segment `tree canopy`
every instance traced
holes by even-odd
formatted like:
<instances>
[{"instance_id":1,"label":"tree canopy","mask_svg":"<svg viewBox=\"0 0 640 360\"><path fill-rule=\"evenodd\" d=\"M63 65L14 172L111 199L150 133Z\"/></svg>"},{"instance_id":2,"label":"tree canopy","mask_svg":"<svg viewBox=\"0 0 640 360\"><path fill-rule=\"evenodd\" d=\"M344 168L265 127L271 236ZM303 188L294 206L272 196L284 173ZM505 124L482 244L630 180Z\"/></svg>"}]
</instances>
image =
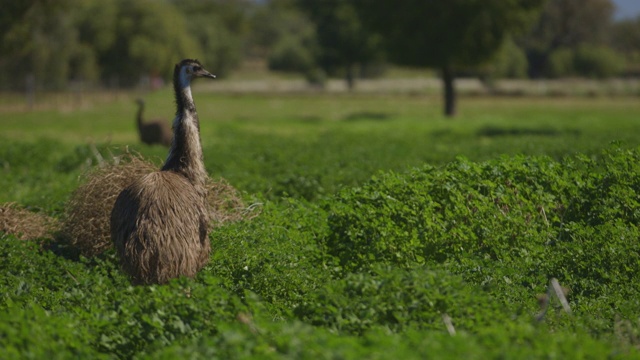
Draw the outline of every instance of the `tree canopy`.
<instances>
[{"instance_id":1,"label":"tree canopy","mask_svg":"<svg viewBox=\"0 0 640 360\"><path fill-rule=\"evenodd\" d=\"M455 79L459 76L479 76L483 79L510 77L603 77L640 74L639 27L634 19L613 24L611 0L404 0L400 2L389 0L141 0L133 2L125 0L32 0L16 1L0 0L0 90L22 90L26 87L53 90L67 89L77 81L88 85L132 87L151 77L169 79L173 64L183 57L197 57L221 77L225 77L247 59L267 62L270 69L303 73L311 83L322 83L328 76L345 78L352 87L355 78L376 75L389 63L436 69L442 77L445 99L445 114L455 114Z\"/></svg>"},{"instance_id":2,"label":"tree canopy","mask_svg":"<svg viewBox=\"0 0 640 360\"><path fill-rule=\"evenodd\" d=\"M169 79L174 63L185 57L198 58L206 63L220 75L225 75L241 61L243 31L246 27L245 7L240 1L210 0L205 1L185 0L158 1L150 0L131 1L123 0L32 0L23 2L8 2L3 8L0 41L0 87L7 89L22 89L25 85L25 78L31 78L36 87L47 89L64 89L71 81L99 82L109 85L130 87L151 76Z\"/></svg>"},{"instance_id":3,"label":"tree canopy","mask_svg":"<svg viewBox=\"0 0 640 360\"><path fill-rule=\"evenodd\" d=\"M454 81L456 68L478 65L491 59L498 51L509 34L525 30L543 4L545 0L451 0L447 1L429 0L408 0L400 2L389 0L372 0L367 2L352 0L351 3L356 7L369 28L382 36L389 55L395 62L408 65L433 67L441 70L445 92L445 114L450 116L455 114L455 96Z\"/></svg>"},{"instance_id":4,"label":"tree canopy","mask_svg":"<svg viewBox=\"0 0 640 360\"><path fill-rule=\"evenodd\" d=\"M317 31L317 38L319 49L317 59L318 65L328 73L333 74L344 72L349 88L353 88L356 66L362 67L380 60L382 56L380 44L380 36L367 30L353 4L347 1L330 1L298 0L298 4L309 16L316 25Z\"/></svg>"},{"instance_id":5,"label":"tree canopy","mask_svg":"<svg viewBox=\"0 0 640 360\"><path fill-rule=\"evenodd\" d=\"M606 41L610 28L614 7L610 0L548 0L545 5L540 16L529 33L523 37L521 42L526 50L530 67L529 72L532 77L549 76L551 71L549 61L555 51L560 51L565 53L574 51L579 47L586 45L593 46L601 45Z\"/></svg>"}]
</instances>

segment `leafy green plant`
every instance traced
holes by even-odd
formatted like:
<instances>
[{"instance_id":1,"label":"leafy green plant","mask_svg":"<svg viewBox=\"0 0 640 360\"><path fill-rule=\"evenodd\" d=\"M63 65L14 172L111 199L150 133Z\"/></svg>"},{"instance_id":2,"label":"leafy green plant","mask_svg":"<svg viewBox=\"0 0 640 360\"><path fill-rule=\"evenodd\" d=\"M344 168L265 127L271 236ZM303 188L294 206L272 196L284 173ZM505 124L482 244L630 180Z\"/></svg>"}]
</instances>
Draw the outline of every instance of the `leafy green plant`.
<instances>
[{"instance_id":1,"label":"leafy green plant","mask_svg":"<svg viewBox=\"0 0 640 360\"><path fill-rule=\"evenodd\" d=\"M211 234L212 254L209 265L194 279L177 279L166 285L133 287L118 268L113 250L87 260L54 239L39 239L39 243L20 240L10 233L0 235L0 354L21 358L199 358L450 358L559 357L632 358L638 356L639 263L638 201L640 152L634 102L602 100L552 102L542 112L534 100L515 100L516 104L469 98L478 114L462 116L457 122L424 121L411 97L328 97L214 96L222 114L240 113L247 117L231 122L201 123L207 169L242 191L252 213L260 209L258 217L217 226ZM95 149L105 157L124 148L84 145L86 117L91 117L91 133L114 132L114 138L126 144L131 126L126 104L117 103L65 114L54 112L17 113L7 118L0 149L0 198L57 219L84 169L95 164ZM167 150L139 145L134 148L147 157L162 158ZM570 307L562 307L548 283L556 278ZM42 120L57 137L41 137ZM605 145L617 138L628 142ZM264 110L282 107L274 114Z\"/></svg>"},{"instance_id":2,"label":"leafy green plant","mask_svg":"<svg viewBox=\"0 0 640 360\"><path fill-rule=\"evenodd\" d=\"M264 300L270 309L271 315L278 318L290 316L290 311L300 304L309 292L323 285L332 275L332 270L335 266L331 257L325 255L318 246L316 239L324 234L325 226L322 222L324 214L322 210L308 204L289 201L280 207L272 203L265 204L260 216L254 219L225 226L212 234L212 261L204 271L221 276L225 281L226 287L243 298L246 291L251 291Z\"/></svg>"},{"instance_id":3,"label":"leafy green plant","mask_svg":"<svg viewBox=\"0 0 640 360\"><path fill-rule=\"evenodd\" d=\"M503 306L491 298L478 287L468 285L459 277L441 269L431 270L424 267L416 268L406 271L390 266L376 266L367 273L352 273L330 283L306 297L304 304L297 308L295 312L298 317L311 324L342 333L348 333L361 335L372 328L381 327L394 332L400 332L413 329L445 330L448 321L453 321L457 330L473 330L480 327L503 322L508 318Z\"/></svg>"},{"instance_id":4,"label":"leafy green plant","mask_svg":"<svg viewBox=\"0 0 640 360\"><path fill-rule=\"evenodd\" d=\"M338 258L345 272L366 271L381 263L410 269L416 266L443 266L472 283L493 289L491 293L510 307L512 312L535 311L535 295L544 292L549 278L555 277L572 291L570 296L579 313L610 321L605 327L610 328L616 313L631 318L635 302L613 309L596 299L611 297L620 300L637 298L637 290L627 285L638 282L639 254L637 220L636 171L638 150L624 150L614 146L598 160L580 157L559 163L547 158L518 157L501 159L477 164L461 158L441 169L426 167L403 174L388 173L375 178L361 187L342 191L335 201L327 205L329 233L322 241L328 252Z\"/></svg>"}]
</instances>

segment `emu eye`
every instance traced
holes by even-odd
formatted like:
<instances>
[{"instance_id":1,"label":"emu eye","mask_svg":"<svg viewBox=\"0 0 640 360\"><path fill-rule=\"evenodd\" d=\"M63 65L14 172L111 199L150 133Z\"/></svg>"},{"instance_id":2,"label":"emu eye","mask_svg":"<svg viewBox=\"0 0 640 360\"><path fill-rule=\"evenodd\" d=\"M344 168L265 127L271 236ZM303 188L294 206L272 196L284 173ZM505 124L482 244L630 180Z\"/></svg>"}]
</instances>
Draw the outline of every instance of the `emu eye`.
<instances>
[{"instance_id":1,"label":"emu eye","mask_svg":"<svg viewBox=\"0 0 640 360\"><path fill-rule=\"evenodd\" d=\"M192 69L193 72L196 72L201 70L201 67L197 65L194 65Z\"/></svg>"}]
</instances>

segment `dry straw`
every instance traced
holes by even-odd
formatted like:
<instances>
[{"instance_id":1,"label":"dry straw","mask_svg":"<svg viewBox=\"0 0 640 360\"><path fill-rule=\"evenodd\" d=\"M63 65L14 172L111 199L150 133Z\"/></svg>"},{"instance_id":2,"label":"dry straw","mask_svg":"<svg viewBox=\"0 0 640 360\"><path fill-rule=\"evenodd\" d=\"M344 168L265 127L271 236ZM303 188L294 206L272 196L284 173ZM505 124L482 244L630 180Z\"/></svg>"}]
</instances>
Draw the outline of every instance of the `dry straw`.
<instances>
[{"instance_id":1,"label":"dry straw","mask_svg":"<svg viewBox=\"0 0 640 360\"><path fill-rule=\"evenodd\" d=\"M42 214L36 213L23 208L14 203L5 203L0 206L0 232L14 235L20 239L25 240L31 240L51 237L52 233L56 231L58 224L55 219Z\"/></svg>"}]
</instances>

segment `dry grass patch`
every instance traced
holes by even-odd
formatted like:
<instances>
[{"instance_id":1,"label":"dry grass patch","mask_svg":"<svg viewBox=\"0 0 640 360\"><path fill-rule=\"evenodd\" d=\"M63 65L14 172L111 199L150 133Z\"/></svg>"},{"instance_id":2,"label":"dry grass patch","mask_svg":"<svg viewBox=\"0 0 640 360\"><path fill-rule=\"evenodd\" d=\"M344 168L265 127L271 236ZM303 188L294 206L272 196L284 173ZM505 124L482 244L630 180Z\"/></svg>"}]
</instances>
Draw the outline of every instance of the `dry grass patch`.
<instances>
[{"instance_id":1,"label":"dry grass patch","mask_svg":"<svg viewBox=\"0 0 640 360\"><path fill-rule=\"evenodd\" d=\"M158 170L158 166L136 154L127 152L119 157L114 157L112 162L104 162L99 166L88 171L83 177L81 185L75 190L67 204L66 211L62 220L61 233L63 240L76 249L83 255L88 257L97 255L112 247L110 228L110 215L116 199L122 190L135 179L152 172ZM211 217L210 229L230 221L237 221L255 216L257 213L253 207L246 207L237 190L223 180L214 181L209 179L207 186L209 193L207 200Z\"/></svg>"},{"instance_id":2,"label":"dry grass patch","mask_svg":"<svg viewBox=\"0 0 640 360\"><path fill-rule=\"evenodd\" d=\"M0 206L0 232L14 235L20 239L25 240L29 240L50 237L52 233L56 231L58 224L56 220L48 216L30 211L21 207L14 203L5 203Z\"/></svg>"}]
</instances>

